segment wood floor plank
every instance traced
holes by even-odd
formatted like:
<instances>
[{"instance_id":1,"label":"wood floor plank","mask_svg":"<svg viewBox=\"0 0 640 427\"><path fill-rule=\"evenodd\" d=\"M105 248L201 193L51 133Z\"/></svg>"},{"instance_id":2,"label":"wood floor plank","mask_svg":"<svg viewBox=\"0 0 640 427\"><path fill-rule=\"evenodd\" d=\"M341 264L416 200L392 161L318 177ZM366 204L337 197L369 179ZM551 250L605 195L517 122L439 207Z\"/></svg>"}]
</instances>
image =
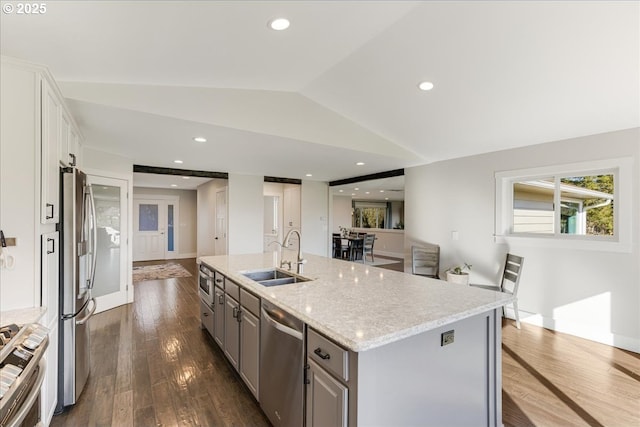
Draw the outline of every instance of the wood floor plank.
<instances>
[{"instance_id":1,"label":"wood floor plank","mask_svg":"<svg viewBox=\"0 0 640 427\"><path fill-rule=\"evenodd\" d=\"M191 273L191 277L142 282L134 284L135 303L95 315L90 321L92 371L85 389L77 404L52 420L52 427L65 426L111 425L120 427L141 426L237 426L266 427L270 425L258 404L207 332L200 327L197 285L197 266L194 259L170 261L179 263ZM554 426L592 426L640 427L640 355L526 324L518 331L511 320L504 320L502 332L503 344L503 420L505 427ZM400 270L403 264L388 266ZM139 263L150 266L158 262Z\"/></svg>"},{"instance_id":2,"label":"wood floor plank","mask_svg":"<svg viewBox=\"0 0 640 427\"><path fill-rule=\"evenodd\" d=\"M133 406L133 394L132 390L116 393L114 399L112 416L113 426L132 426L133 424L134 413Z\"/></svg>"}]
</instances>

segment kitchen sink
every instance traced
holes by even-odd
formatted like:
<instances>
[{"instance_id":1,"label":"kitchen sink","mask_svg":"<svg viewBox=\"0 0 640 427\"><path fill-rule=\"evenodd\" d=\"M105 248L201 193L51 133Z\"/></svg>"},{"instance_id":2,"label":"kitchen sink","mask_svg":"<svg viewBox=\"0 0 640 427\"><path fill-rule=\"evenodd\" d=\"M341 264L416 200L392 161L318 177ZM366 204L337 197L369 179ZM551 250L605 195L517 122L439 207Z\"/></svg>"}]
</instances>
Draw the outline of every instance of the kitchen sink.
<instances>
[{"instance_id":1,"label":"kitchen sink","mask_svg":"<svg viewBox=\"0 0 640 427\"><path fill-rule=\"evenodd\" d=\"M246 277L264 286L276 286L309 281L312 280L284 270L273 268L273 269L253 271L242 273Z\"/></svg>"}]
</instances>

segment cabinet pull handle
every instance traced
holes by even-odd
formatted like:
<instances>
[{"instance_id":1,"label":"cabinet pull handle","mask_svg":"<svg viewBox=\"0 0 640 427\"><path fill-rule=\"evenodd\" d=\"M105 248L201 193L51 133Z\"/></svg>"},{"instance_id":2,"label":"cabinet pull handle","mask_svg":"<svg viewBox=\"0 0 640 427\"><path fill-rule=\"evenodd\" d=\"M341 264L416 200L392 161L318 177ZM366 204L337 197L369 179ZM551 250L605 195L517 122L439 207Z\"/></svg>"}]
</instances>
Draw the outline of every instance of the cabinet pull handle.
<instances>
[{"instance_id":1,"label":"cabinet pull handle","mask_svg":"<svg viewBox=\"0 0 640 427\"><path fill-rule=\"evenodd\" d=\"M237 307L233 307L232 316L232 317L237 318L238 316L238 309Z\"/></svg>"},{"instance_id":2,"label":"cabinet pull handle","mask_svg":"<svg viewBox=\"0 0 640 427\"><path fill-rule=\"evenodd\" d=\"M241 308L239 310L238 308L236 319L237 317L237 321L239 324L242 320L242 316L243 312Z\"/></svg>"},{"instance_id":3,"label":"cabinet pull handle","mask_svg":"<svg viewBox=\"0 0 640 427\"><path fill-rule=\"evenodd\" d=\"M50 207L51 211L51 215L48 215L48 212L46 212L45 217L47 219L53 219L54 217L54 205L49 203L46 203L46 210L48 211Z\"/></svg>"},{"instance_id":4,"label":"cabinet pull handle","mask_svg":"<svg viewBox=\"0 0 640 427\"><path fill-rule=\"evenodd\" d=\"M218 297L218 303L221 305L225 304L224 303L223 299L224 297L221 293Z\"/></svg>"},{"instance_id":5,"label":"cabinet pull handle","mask_svg":"<svg viewBox=\"0 0 640 427\"><path fill-rule=\"evenodd\" d=\"M320 347L319 347L314 350L314 353L324 360L329 360L330 358L330 354L328 353L323 353Z\"/></svg>"},{"instance_id":6,"label":"cabinet pull handle","mask_svg":"<svg viewBox=\"0 0 640 427\"><path fill-rule=\"evenodd\" d=\"M69 153L69 157L71 158L70 165L71 166L73 167L77 165L76 162L76 155L71 153Z\"/></svg>"},{"instance_id":7,"label":"cabinet pull handle","mask_svg":"<svg viewBox=\"0 0 640 427\"><path fill-rule=\"evenodd\" d=\"M50 238L47 238L47 254L51 254L55 252L55 243L54 239ZM48 248L48 245L50 241L52 243L51 248L53 249L49 250Z\"/></svg>"},{"instance_id":8,"label":"cabinet pull handle","mask_svg":"<svg viewBox=\"0 0 640 427\"><path fill-rule=\"evenodd\" d=\"M221 283L224 281L221 279L216 279L215 282L217 283Z\"/></svg>"},{"instance_id":9,"label":"cabinet pull handle","mask_svg":"<svg viewBox=\"0 0 640 427\"><path fill-rule=\"evenodd\" d=\"M207 317L210 315L206 312L201 313L205 316L203 317Z\"/></svg>"}]
</instances>

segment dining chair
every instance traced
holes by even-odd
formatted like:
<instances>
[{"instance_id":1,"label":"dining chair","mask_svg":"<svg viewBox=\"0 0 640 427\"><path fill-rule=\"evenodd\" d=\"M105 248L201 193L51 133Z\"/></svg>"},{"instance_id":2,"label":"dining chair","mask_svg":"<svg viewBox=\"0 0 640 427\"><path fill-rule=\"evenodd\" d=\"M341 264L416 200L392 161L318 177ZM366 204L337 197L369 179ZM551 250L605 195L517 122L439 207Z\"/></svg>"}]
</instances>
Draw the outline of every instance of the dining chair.
<instances>
[{"instance_id":1,"label":"dining chair","mask_svg":"<svg viewBox=\"0 0 640 427\"><path fill-rule=\"evenodd\" d=\"M366 257L368 254L371 258L371 262L375 262L373 252L373 248L375 240L375 234L366 234L364 239L363 254L363 258L365 263L366 261Z\"/></svg>"},{"instance_id":2,"label":"dining chair","mask_svg":"<svg viewBox=\"0 0 640 427\"><path fill-rule=\"evenodd\" d=\"M512 295L516 298L513 302L516 322L516 326L519 330L521 328L520 324L517 300L517 295L524 259L523 257L507 253L501 281L499 285L492 285L470 284L470 286L496 291L498 291ZM503 317L505 314L505 308L503 305Z\"/></svg>"},{"instance_id":3,"label":"dining chair","mask_svg":"<svg viewBox=\"0 0 640 427\"><path fill-rule=\"evenodd\" d=\"M338 233L334 233L332 237L332 258L338 258L343 259L346 255L348 250L348 246L342 244L342 236Z\"/></svg>"},{"instance_id":4,"label":"dining chair","mask_svg":"<svg viewBox=\"0 0 640 427\"><path fill-rule=\"evenodd\" d=\"M439 279L439 271L440 249L439 245L427 243L422 246L413 245L411 248L412 252L412 274L424 276Z\"/></svg>"},{"instance_id":5,"label":"dining chair","mask_svg":"<svg viewBox=\"0 0 640 427\"><path fill-rule=\"evenodd\" d=\"M349 239L348 252L348 259L351 261L357 261L361 260L364 264L363 249L364 251L364 238L357 237L355 238Z\"/></svg>"}]
</instances>

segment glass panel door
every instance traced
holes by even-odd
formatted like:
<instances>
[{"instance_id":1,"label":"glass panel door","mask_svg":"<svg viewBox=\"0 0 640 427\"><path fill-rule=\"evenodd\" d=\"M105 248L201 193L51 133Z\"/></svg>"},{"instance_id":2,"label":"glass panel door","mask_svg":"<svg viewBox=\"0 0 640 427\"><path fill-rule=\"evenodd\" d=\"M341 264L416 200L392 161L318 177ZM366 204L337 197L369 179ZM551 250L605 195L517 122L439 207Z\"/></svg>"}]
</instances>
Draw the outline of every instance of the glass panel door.
<instances>
[{"instance_id":1,"label":"glass panel door","mask_svg":"<svg viewBox=\"0 0 640 427\"><path fill-rule=\"evenodd\" d=\"M92 296L96 298L98 312L106 310L128 302L128 293L127 279L128 275L127 250L127 202L126 197L127 191L127 181L117 179L88 175L88 182L91 186L93 191L96 214L97 239L96 246L96 266L94 286L91 292Z\"/></svg>"}]
</instances>

